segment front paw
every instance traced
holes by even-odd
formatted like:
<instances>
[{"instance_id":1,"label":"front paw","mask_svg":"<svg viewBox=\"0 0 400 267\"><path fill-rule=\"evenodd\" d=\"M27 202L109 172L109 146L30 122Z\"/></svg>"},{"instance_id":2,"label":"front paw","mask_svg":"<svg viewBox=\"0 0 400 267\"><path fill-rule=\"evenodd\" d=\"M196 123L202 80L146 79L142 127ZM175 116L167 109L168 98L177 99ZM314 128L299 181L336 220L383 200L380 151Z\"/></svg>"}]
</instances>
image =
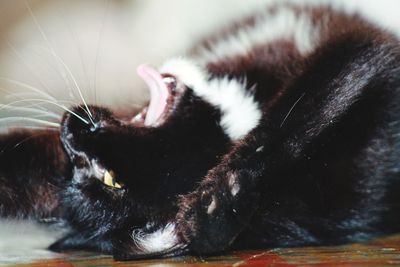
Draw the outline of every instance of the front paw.
<instances>
[{"instance_id":1,"label":"front paw","mask_svg":"<svg viewBox=\"0 0 400 267\"><path fill-rule=\"evenodd\" d=\"M189 251L198 254L212 254L227 250L246 224L255 209L255 196L245 183L241 183L239 179L239 174L234 172L223 173L224 177L217 179L213 177L204 181L200 187L194 192L182 197L180 203L180 210L177 216L177 230L181 237L188 246ZM244 177L241 173L240 177Z\"/></svg>"}]
</instances>

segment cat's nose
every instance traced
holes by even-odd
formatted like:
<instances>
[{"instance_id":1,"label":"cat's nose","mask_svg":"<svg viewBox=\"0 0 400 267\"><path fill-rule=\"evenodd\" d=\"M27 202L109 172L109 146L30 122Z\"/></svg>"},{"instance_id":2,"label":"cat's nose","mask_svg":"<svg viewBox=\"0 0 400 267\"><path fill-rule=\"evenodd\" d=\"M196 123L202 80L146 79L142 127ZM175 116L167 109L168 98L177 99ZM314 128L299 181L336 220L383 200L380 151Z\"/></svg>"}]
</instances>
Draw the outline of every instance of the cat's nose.
<instances>
[{"instance_id":1,"label":"cat's nose","mask_svg":"<svg viewBox=\"0 0 400 267\"><path fill-rule=\"evenodd\" d=\"M97 123L92 124L90 128L90 130L91 132L95 132L101 128L101 124L97 122Z\"/></svg>"},{"instance_id":2,"label":"cat's nose","mask_svg":"<svg viewBox=\"0 0 400 267\"><path fill-rule=\"evenodd\" d=\"M94 123L93 111L88 112L89 109L84 109L86 108L81 106L77 106L67 110L64 115L62 119L61 126L62 134L68 132L71 134L75 134L84 131L94 131L97 127L95 121Z\"/></svg>"},{"instance_id":3,"label":"cat's nose","mask_svg":"<svg viewBox=\"0 0 400 267\"><path fill-rule=\"evenodd\" d=\"M71 134L81 136L88 135L99 132L100 130L105 128L109 125L117 124L117 121L112 113L106 108L95 106L84 106L77 106L72 108L66 112L62 120L62 129L70 133Z\"/></svg>"},{"instance_id":4,"label":"cat's nose","mask_svg":"<svg viewBox=\"0 0 400 267\"><path fill-rule=\"evenodd\" d=\"M108 112L104 110L104 109L92 106L75 106L77 107L70 108L64 115L61 122L60 135L61 133L61 140L71 157L76 158L80 158L79 155L82 154L81 152L86 150L88 145L89 147L92 142L93 138L104 126L104 118L110 115L104 115Z\"/></svg>"}]
</instances>

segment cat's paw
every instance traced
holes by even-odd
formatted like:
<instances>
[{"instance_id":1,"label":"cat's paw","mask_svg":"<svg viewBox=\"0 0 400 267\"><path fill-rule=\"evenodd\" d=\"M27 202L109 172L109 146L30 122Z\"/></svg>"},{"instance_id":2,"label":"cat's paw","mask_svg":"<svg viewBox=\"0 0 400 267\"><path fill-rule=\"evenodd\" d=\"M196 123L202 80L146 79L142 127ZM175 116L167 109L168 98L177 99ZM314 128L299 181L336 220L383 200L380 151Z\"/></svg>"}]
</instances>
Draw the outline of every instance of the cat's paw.
<instances>
[{"instance_id":1,"label":"cat's paw","mask_svg":"<svg viewBox=\"0 0 400 267\"><path fill-rule=\"evenodd\" d=\"M61 252L75 250L95 250L103 252L108 253L112 251L112 245L110 241L105 239L96 239L88 237L83 234L79 232L71 232L62 238L58 240L54 243L50 245L48 249L55 252Z\"/></svg>"},{"instance_id":2,"label":"cat's paw","mask_svg":"<svg viewBox=\"0 0 400 267\"><path fill-rule=\"evenodd\" d=\"M256 204L251 202L255 197L247 184L243 181L249 176L245 173L240 173L231 171L212 172L197 190L192 193L182 197L180 203L180 210L177 216L177 229L179 234L186 244L192 253L205 254L211 254L220 252L228 249L237 236L241 231L250 217Z\"/></svg>"},{"instance_id":3,"label":"cat's paw","mask_svg":"<svg viewBox=\"0 0 400 267\"><path fill-rule=\"evenodd\" d=\"M203 255L219 253L229 248L232 243L246 225L257 206L258 194L253 182L253 173L246 170L235 171L231 169L222 168L210 172L197 189L191 193L181 197L178 204L179 210L174 219L165 224L161 223L154 224L150 223L143 227L126 229L113 237L114 257L120 260L176 256L186 254L194 254Z\"/></svg>"}]
</instances>

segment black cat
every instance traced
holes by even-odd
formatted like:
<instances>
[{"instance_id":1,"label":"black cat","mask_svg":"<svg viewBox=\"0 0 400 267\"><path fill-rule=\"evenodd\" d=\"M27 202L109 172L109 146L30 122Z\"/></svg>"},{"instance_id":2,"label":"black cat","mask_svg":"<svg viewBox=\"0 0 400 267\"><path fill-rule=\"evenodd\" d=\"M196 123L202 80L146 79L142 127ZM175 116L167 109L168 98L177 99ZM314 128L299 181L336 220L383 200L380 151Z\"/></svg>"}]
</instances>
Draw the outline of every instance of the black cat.
<instances>
[{"instance_id":1,"label":"black cat","mask_svg":"<svg viewBox=\"0 0 400 267\"><path fill-rule=\"evenodd\" d=\"M64 115L59 131L14 129L0 137L0 215L4 217L35 218L57 217L67 223L70 233L49 248L56 251L83 248L111 253L118 259L195 254L212 254L235 248L257 248L277 246L319 245L361 241L372 237L400 231L400 45L396 38L354 15L349 15L323 7L303 7L280 4L239 22L211 37L193 50L189 57L169 60L158 71L147 65L139 67L138 72L149 85L151 92L150 104L132 119L121 119L105 108L93 106L76 107Z\"/></svg>"}]
</instances>

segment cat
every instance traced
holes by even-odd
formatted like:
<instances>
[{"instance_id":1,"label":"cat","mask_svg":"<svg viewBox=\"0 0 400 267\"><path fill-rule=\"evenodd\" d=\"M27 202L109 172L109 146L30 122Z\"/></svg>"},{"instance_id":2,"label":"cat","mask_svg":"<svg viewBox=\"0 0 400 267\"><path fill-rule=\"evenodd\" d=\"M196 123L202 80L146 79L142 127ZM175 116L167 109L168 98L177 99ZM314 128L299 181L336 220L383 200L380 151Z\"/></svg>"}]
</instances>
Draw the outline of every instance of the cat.
<instances>
[{"instance_id":1,"label":"cat","mask_svg":"<svg viewBox=\"0 0 400 267\"><path fill-rule=\"evenodd\" d=\"M112 111L102 106L88 105L70 107L61 120L59 129L12 129L0 137L0 216L7 218L25 218L62 221L69 230L65 236L50 246L50 250L90 249L111 254L118 260L185 255L206 255L220 253L232 249L241 249L309 245L327 245L360 241L400 231L400 127L399 122L400 58L399 41L391 34L365 21L361 17L324 7L308 7L281 3L265 9L218 32L195 47L189 55L168 60L158 69L148 65L138 66L138 73L150 87L151 101L142 110L120 115L117 107Z\"/></svg>"}]
</instances>

